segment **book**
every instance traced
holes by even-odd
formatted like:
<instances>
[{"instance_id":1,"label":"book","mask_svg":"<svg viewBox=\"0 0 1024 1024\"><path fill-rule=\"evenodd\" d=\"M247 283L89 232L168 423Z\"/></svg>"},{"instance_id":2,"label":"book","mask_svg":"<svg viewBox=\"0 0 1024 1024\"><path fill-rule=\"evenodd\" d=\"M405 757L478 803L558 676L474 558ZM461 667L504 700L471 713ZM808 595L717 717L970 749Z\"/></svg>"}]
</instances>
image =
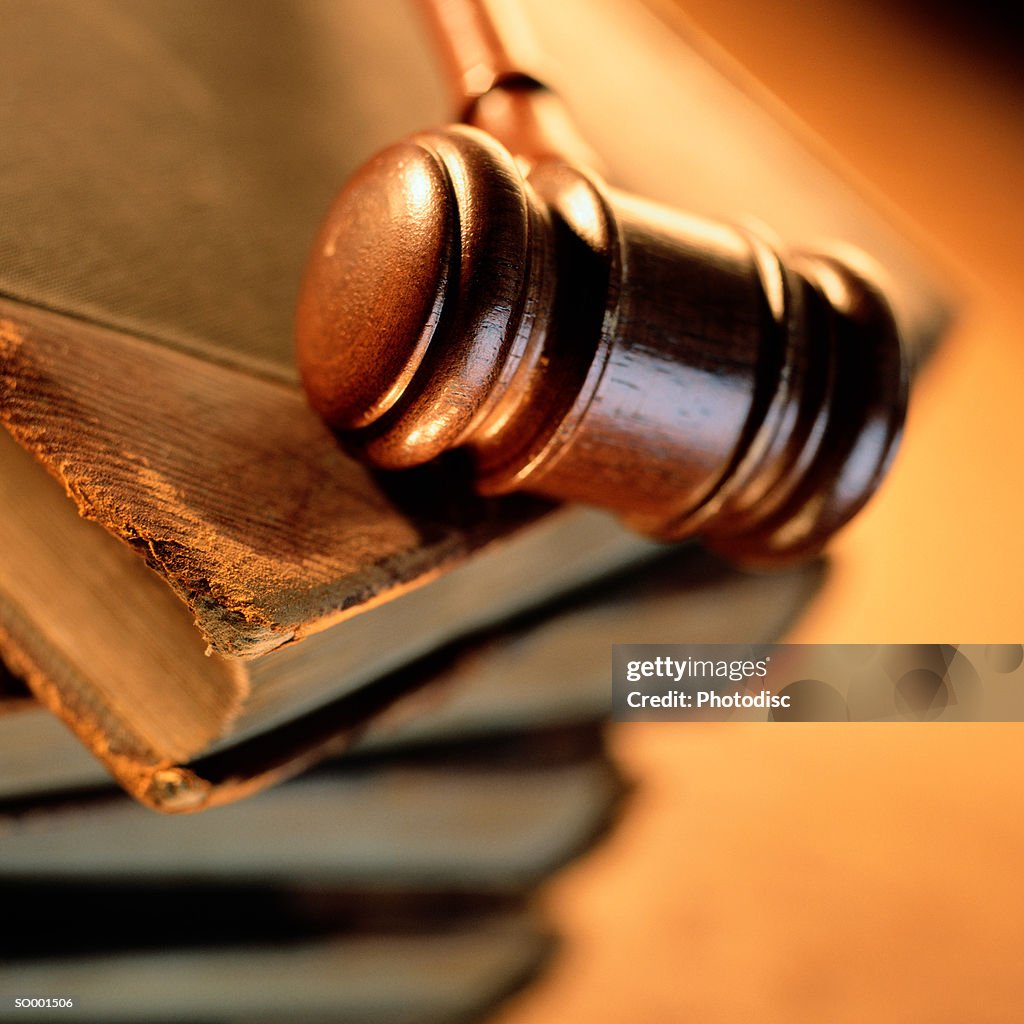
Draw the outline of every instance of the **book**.
<instances>
[{"instance_id":1,"label":"book","mask_svg":"<svg viewBox=\"0 0 1024 1024\"><path fill-rule=\"evenodd\" d=\"M679 642L734 642L741 635L767 640L781 637L818 590L826 570L821 562L770 574L745 574L692 545L673 550L657 561L626 569L459 642L443 647L368 686L360 697L373 713L350 744L345 741L353 723L367 719L367 709L345 696L315 710L291 737L288 729L279 730L277 759L291 762L307 750L311 738L321 737L323 751L340 741L354 754L487 739L596 722L608 716L610 645L616 642L658 642L670 634ZM17 694L15 680L10 681L11 696L0 704L0 741L4 770L0 778L0 808L33 800L53 792L70 795L100 786L110 777L64 724L27 696ZM199 764L204 776L224 784L240 751L229 752L223 761L215 753ZM270 736L256 739L256 764L267 764Z\"/></svg>"},{"instance_id":2,"label":"book","mask_svg":"<svg viewBox=\"0 0 1024 1024\"><path fill-rule=\"evenodd\" d=\"M388 689L379 702L364 694L336 734L294 746L295 757L267 757L236 772L226 766L224 752L300 719L346 694L359 695L377 678L464 632L482 627L554 592L654 548L618 530L605 516L575 516L571 538L557 539L564 532L556 521L522 537L511 552L486 555L393 604L370 610L373 587L401 589L397 552L381 538L389 525L382 515L371 521L378 545L359 570L337 573L340 601L357 600L363 613L342 629L319 632L302 643L243 660L208 653L185 606L136 554L84 519L18 447L6 440L0 447L0 489L11 511L0 528L0 542L6 554L2 608L7 662L25 677L41 701L67 720L99 753L116 778L137 797L162 809L193 809L230 798L306 763L324 743L343 742L397 696ZM446 555L409 533L402 542L409 559L420 563L420 577L445 565ZM217 784L198 775L188 763L220 753L222 766ZM274 577L268 553L252 583L267 597ZM355 515L346 521L357 530L365 527L366 518ZM560 559L551 559L552 544L558 546ZM546 561L555 574L538 572Z\"/></svg>"},{"instance_id":3,"label":"book","mask_svg":"<svg viewBox=\"0 0 1024 1024\"><path fill-rule=\"evenodd\" d=\"M392 709L426 704L421 680L393 674L436 649L628 565L650 562L659 550L596 513L520 498L475 498L458 461L398 477L374 476L352 460L305 406L291 362L291 308L309 241L334 189L377 147L445 116L440 85L417 22L404 6L316 0L300 4L109 2L88 8L58 0L48 5L8 5L1 89L19 100L0 111L7 156L0 168L0 419L4 426L0 488L8 512L0 529L0 637L4 660L43 705L63 719L130 793L156 809L191 812L245 796L347 745ZM793 244L856 244L893 271L892 293L912 344L927 349L949 314L943 290L911 244L751 95L720 72L660 15L614 2L598 13L574 4L530 18L551 75L619 184L692 209L765 221ZM645 73L628 90L616 75L597 75L594 46ZM656 116L636 116L652 95L659 98Z\"/></svg>"},{"instance_id":4,"label":"book","mask_svg":"<svg viewBox=\"0 0 1024 1024\"><path fill-rule=\"evenodd\" d=\"M153 814L110 788L69 802L44 801L7 815L1 824L0 879L128 885L188 884L287 885L300 878L307 885L342 891L508 893L528 891L574 855L587 848L611 818L623 788L603 749L600 725L593 723L475 744L467 743L348 758L324 764L285 785L207 813L180 818Z\"/></svg>"}]
</instances>

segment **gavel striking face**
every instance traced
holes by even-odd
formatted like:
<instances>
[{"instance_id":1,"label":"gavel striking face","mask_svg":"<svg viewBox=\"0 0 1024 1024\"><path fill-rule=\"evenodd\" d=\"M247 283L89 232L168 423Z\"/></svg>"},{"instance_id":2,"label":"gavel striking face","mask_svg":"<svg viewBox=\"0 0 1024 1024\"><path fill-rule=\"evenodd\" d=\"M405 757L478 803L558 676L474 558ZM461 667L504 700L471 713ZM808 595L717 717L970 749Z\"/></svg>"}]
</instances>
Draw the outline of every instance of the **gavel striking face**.
<instances>
[{"instance_id":1,"label":"gavel striking face","mask_svg":"<svg viewBox=\"0 0 1024 1024\"><path fill-rule=\"evenodd\" d=\"M356 454L377 468L395 470L427 463L451 448L471 451L479 491L495 494L519 490L607 507L643 533L672 540L699 533L714 549L740 562L772 564L810 556L865 503L883 475L903 422L907 377L892 313L876 287L834 258L801 254L783 259L769 244L740 229L687 216L611 189L595 176L556 160L542 160L525 177L509 152L482 130L458 126L414 135L371 159L342 190L320 232L302 285L297 324L299 366L311 403Z\"/></svg>"}]
</instances>

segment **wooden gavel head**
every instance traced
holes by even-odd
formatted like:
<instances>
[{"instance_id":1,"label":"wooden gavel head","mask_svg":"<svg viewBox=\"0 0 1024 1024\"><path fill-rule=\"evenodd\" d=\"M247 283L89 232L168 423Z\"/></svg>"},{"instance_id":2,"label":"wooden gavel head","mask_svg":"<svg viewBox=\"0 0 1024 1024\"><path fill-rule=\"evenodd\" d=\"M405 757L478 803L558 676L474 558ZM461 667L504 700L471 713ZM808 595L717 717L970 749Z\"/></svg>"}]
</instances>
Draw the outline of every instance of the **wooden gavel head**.
<instances>
[{"instance_id":1,"label":"wooden gavel head","mask_svg":"<svg viewBox=\"0 0 1024 1024\"><path fill-rule=\"evenodd\" d=\"M456 126L415 135L370 159L340 193L317 238L301 291L297 325L299 367L312 405L360 457L383 470L418 466L453 448L470 449L481 492L521 490L608 507L642 532L670 540L700 533L714 548L739 561L768 564L813 555L872 495L885 470L905 416L906 373L893 315L877 288L835 258L803 254L781 257L771 245L742 229L684 215L611 189L595 176L556 160L541 160L525 177L515 159L492 137L472 127Z\"/></svg>"}]
</instances>

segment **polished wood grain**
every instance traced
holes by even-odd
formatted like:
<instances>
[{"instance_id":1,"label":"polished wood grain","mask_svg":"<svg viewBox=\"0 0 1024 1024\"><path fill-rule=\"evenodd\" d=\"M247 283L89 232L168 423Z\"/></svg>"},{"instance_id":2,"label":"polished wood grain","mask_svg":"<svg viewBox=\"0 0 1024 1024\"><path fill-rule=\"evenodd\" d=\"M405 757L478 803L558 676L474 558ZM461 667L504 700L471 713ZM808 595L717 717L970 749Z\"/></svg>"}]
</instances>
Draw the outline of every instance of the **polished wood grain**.
<instances>
[{"instance_id":1,"label":"polished wood grain","mask_svg":"<svg viewBox=\"0 0 1024 1024\"><path fill-rule=\"evenodd\" d=\"M403 469L430 462L452 448L471 452L480 491L491 494L520 490L609 507L642 532L670 540L703 533L714 547L742 562L769 563L811 556L862 506L880 482L903 423L907 375L896 324L885 299L866 274L831 256L780 252L771 243L741 227L706 221L612 190L596 174L550 158L529 159L527 176L511 152L486 133L463 125L418 134L376 155L342 190L316 239L300 297L297 325L299 367L312 404L360 457L379 468Z\"/></svg>"}]
</instances>

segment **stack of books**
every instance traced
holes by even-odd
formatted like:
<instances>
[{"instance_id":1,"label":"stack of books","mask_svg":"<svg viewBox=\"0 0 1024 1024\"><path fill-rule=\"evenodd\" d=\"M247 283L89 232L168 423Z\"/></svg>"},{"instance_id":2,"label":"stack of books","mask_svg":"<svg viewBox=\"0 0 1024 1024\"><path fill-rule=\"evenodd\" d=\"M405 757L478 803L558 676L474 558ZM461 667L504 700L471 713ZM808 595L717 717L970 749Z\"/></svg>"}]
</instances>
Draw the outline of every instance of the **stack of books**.
<instances>
[{"instance_id":1,"label":"stack of books","mask_svg":"<svg viewBox=\"0 0 1024 1024\"><path fill-rule=\"evenodd\" d=\"M346 697L323 709L325 731L347 718L364 722L344 754L265 792L199 813L158 815L103 779L105 770L70 732L11 679L5 680L0 726L0 883L6 920L0 990L6 998L74 998L79 1019L94 1021L266 1020L399 1021L464 1020L481 1014L539 970L554 946L535 908L535 891L551 873L602 835L617 816L627 787L607 754L604 731L609 702L609 643L617 639L734 640L738 622L760 639L778 637L821 582L822 565L771 576L747 576L690 547L601 580L390 673L359 691L357 711L346 711ZM212 754L197 766L209 784L220 777ZM276 743L273 732L252 742L255 748Z\"/></svg>"}]
</instances>

